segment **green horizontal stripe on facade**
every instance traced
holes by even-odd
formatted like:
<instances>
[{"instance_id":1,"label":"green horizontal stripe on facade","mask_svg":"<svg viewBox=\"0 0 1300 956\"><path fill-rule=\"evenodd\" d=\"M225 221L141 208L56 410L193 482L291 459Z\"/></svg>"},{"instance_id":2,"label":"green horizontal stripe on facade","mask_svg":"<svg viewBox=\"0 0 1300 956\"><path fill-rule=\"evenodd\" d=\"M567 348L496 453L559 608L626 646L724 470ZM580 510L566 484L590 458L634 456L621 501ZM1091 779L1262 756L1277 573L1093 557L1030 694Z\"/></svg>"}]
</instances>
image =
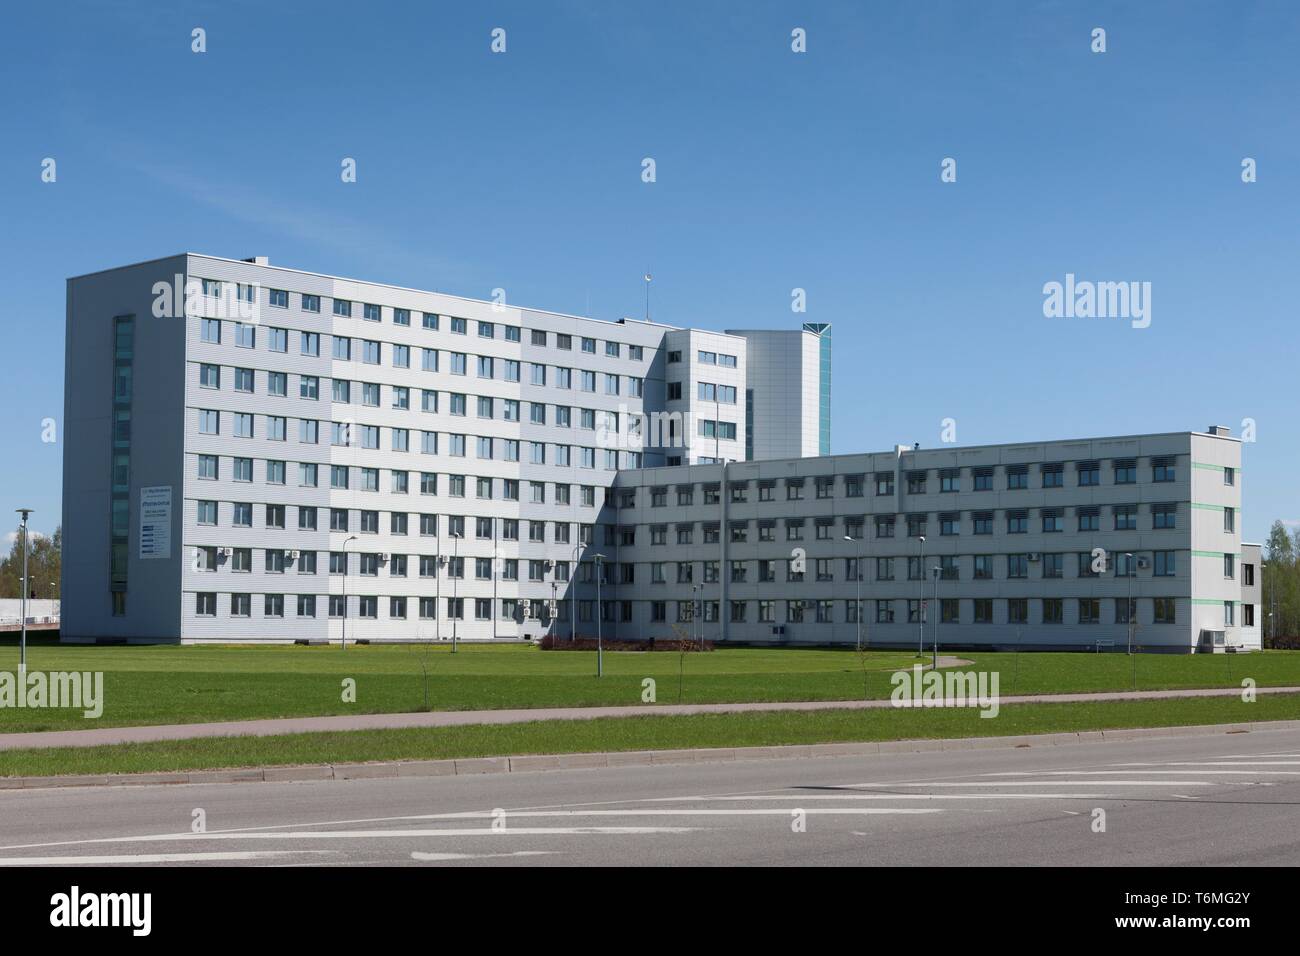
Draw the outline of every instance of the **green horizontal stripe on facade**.
<instances>
[{"instance_id":1,"label":"green horizontal stripe on facade","mask_svg":"<svg viewBox=\"0 0 1300 956\"><path fill-rule=\"evenodd\" d=\"M1226 466L1216 464L1197 462L1192 462L1192 467L1201 469L1214 470L1222 472ZM1241 467L1234 467L1234 470L1241 471Z\"/></svg>"},{"instance_id":2,"label":"green horizontal stripe on facade","mask_svg":"<svg viewBox=\"0 0 1300 956\"><path fill-rule=\"evenodd\" d=\"M1222 512L1226 506L1198 503L1192 503L1191 508L1195 509L1217 511Z\"/></svg>"},{"instance_id":3,"label":"green horizontal stripe on facade","mask_svg":"<svg viewBox=\"0 0 1300 956\"><path fill-rule=\"evenodd\" d=\"M1231 603L1235 605L1241 604L1241 601L1233 601L1229 602L1221 600L1211 599L1191 599L1191 603L1194 605L1207 605L1220 606L1226 603Z\"/></svg>"},{"instance_id":4,"label":"green horizontal stripe on facade","mask_svg":"<svg viewBox=\"0 0 1300 956\"><path fill-rule=\"evenodd\" d=\"M1194 550L1190 553L1194 556L1221 558L1227 555L1232 555L1236 557L1240 557L1242 552L1230 552L1202 551Z\"/></svg>"}]
</instances>

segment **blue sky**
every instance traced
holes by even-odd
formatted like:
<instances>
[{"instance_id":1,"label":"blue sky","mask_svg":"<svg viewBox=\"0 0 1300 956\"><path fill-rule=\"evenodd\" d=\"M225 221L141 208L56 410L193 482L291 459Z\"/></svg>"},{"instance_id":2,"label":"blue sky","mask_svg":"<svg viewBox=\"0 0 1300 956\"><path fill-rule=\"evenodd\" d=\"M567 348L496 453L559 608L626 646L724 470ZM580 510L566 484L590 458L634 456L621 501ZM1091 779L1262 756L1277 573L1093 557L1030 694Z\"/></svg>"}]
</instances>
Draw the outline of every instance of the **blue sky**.
<instances>
[{"instance_id":1,"label":"blue sky","mask_svg":"<svg viewBox=\"0 0 1300 956\"><path fill-rule=\"evenodd\" d=\"M5 358L0 506L34 506L33 527L51 532L60 509L61 449L41 441L41 419L62 416L65 277L186 250L233 257L267 255L278 264L484 298L501 286L513 303L610 319L644 312L643 272L653 272L653 318L704 327L786 327L803 320L834 323L833 452L939 443L941 419L955 418L959 444L1134 433L1256 421L1258 441L1244 448L1245 536L1260 540L1274 518L1299 521L1300 433L1292 384L1300 345L1294 289L1300 201L1300 6L1291 3L839 2L201 3L9 4L0 29L0 193ZM1042 286L1069 273L1085 279L1152 283L1152 325L1141 330L1120 319L1045 319ZM340 182L341 158L357 159L358 182ZM807 29L807 54L790 51L792 28ZM943 158L957 159L957 183L939 182ZM192 28L207 30L208 53L191 53ZM1242 158L1257 160L1258 183L1241 183ZM1090 52L1092 28L1106 28L1107 53ZM57 183L40 182L43 158L57 159ZM794 287L807 289L807 313L790 312ZM641 182L642 158L655 158L658 182ZM506 53L489 51L494 27L506 29Z\"/></svg>"}]
</instances>

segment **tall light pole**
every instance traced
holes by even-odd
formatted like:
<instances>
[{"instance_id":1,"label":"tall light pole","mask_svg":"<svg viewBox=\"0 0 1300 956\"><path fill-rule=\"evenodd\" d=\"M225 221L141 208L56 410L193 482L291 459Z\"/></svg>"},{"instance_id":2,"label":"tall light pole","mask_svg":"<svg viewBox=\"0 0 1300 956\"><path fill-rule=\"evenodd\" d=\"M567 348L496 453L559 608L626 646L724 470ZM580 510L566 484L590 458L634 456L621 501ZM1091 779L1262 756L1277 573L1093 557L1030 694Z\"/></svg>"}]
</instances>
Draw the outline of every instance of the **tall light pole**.
<instances>
[{"instance_id":1,"label":"tall light pole","mask_svg":"<svg viewBox=\"0 0 1300 956\"><path fill-rule=\"evenodd\" d=\"M441 641L441 608L440 585L442 571L446 564L445 557L436 553L435 558L435 632L436 640Z\"/></svg>"},{"instance_id":2,"label":"tall light pole","mask_svg":"<svg viewBox=\"0 0 1300 956\"><path fill-rule=\"evenodd\" d=\"M21 618L19 681L20 693L26 693L26 648L27 626L27 603L29 590L28 577L28 518L34 509L26 508L21 508L17 510L21 517L21 543L23 559L22 570Z\"/></svg>"},{"instance_id":3,"label":"tall light pole","mask_svg":"<svg viewBox=\"0 0 1300 956\"><path fill-rule=\"evenodd\" d=\"M863 609L861 601L862 559L861 540L857 538L857 554L855 567L856 591L855 617L857 625L856 644L857 651L862 651L862 621ZM856 541L853 537L846 534L843 539L851 542Z\"/></svg>"},{"instance_id":4,"label":"tall light pole","mask_svg":"<svg viewBox=\"0 0 1300 956\"><path fill-rule=\"evenodd\" d=\"M644 275L646 294L645 321L649 322L650 318L650 286L653 276L647 272Z\"/></svg>"},{"instance_id":5,"label":"tall light pole","mask_svg":"<svg viewBox=\"0 0 1300 956\"><path fill-rule=\"evenodd\" d=\"M936 608L933 631L934 636L933 653L933 670L937 671L938 667L937 662L938 637L939 621L940 617L939 606L938 588L941 572L941 568L937 566L932 568L934 601Z\"/></svg>"},{"instance_id":6,"label":"tall light pole","mask_svg":"<svg viewBox=\"0 0 1300 956\"><path fill-rule=\"evenodd\" d=\"M347 588L348 562L348 554L347 547L350 542L358 540L357 536L353 535L346 538L343 544L343 609L342 632L341 649L346 650L346 625L348 613Z\"/></svg>"},{"instance_id":7,"label":"tall light pole","mask_svg":"<svg viewBox=\"0 0 1300 956\"><path fill-rule=\"evenodd\" d=\"M579 552L582 547L581 543L573 545L573 561L570 576L570 638L571 642L576 642L576 627L578 600L577 586L580 581L580 567L581 561Z\"/></svg>"},{"instance_id":8,"label":"tall light pole","mask_svg":"<svg viewBox=\"0 0 1300 956\"><path fill-rule=\"evenodd\" d=\"M601 580L605 556L599 552L592 556L595 563L596 577L597 601L595 612L597 628L598 678L603 676L602 614L601 595Z\"/></svg>"},{"instance_id":9,"label":"tall light pole","mask_svg":"<svg viewBox=\"0 0 1300 956\"><path fill-rule=\"evenodd\" d=\"M1128 654L1133 654L1133 640L1134 610L1132 602L1132 584L1135 573L1133 553L1125 553L1126 563L1125 568L1128 579L1128 593L1126 609L1126 622L1128 626Z\"/></svg>"},{"instance_id":10,"label":"tall light pole","mask_svg":"<svg viewBox=\"0 0 1300 956\"><path fill-rule=\"evenodd\" d=\"M457 611L457 615L452 615L453 633L453 643L452 654L457 653L458 646L457 637L457 627L460 610L458 603L458 583L459 579L458 552L459 542L463 536L461 532L452 531L451 536L454 540L452 566L453 595L452 602Z\"/></svg>"},{"instance_id":11,"label":"tall light pole","mask_svg":"<svg viewBox=\"0 0 1300 956\"><path fill-rule=\"evenodd\" d=\"M703 614L702 585L695 583L692 587L692 627L695 634L699 635L699 642L702 646L702 638L703 630L702 625Z\"/></svg>"},{"instance_id":12,"label":"tall light pole","mask_svg":"<svg viewBox=\"0 0 1300 956\"><path fill-rule=\"evenodd\" d=\"M918 605L918 625L919 629L918 656L922 656L924 652L924 609L925 605L924 596L924 547L926 539L924 535L919 535L918 540L919 544Z\"/></svg>"}]
</instances>

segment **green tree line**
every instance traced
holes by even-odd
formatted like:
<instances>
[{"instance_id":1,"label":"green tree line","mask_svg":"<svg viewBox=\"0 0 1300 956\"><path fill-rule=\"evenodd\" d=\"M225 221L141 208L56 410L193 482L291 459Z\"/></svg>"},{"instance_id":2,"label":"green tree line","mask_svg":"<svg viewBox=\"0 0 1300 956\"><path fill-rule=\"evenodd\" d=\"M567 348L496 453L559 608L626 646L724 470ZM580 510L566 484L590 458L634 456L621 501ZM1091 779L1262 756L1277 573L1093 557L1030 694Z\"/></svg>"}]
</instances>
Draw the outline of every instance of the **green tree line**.
<instances>
[{"instance_id":1,"label":"green tree line","mask_svg":"<svg viewBox=\"0 0 1300 956\"><path fill-rule=\"evenodd\" d=\"M1263 614L1259 620L1263 628L1265 646L1291 647L1300 646L1300 527L1292 534L1280 520L1274 522L1264 549L1261 602Z\"/></svg>"},{"instance_id":2,"label":"green tree line","mask_svg":"<svg viewBox=\"0 0 1300 956\"><path fill-rule=\"evenodd\" d=\"M59 586L61 571L61 527L50 537L28 532L28 569L31 582L28 596L43 599L60 597ZM9 553L0 563L0 598L18 598L22 596L21 582L23 563L21 530L17 530Z\"/></svg>"}]
</instances>

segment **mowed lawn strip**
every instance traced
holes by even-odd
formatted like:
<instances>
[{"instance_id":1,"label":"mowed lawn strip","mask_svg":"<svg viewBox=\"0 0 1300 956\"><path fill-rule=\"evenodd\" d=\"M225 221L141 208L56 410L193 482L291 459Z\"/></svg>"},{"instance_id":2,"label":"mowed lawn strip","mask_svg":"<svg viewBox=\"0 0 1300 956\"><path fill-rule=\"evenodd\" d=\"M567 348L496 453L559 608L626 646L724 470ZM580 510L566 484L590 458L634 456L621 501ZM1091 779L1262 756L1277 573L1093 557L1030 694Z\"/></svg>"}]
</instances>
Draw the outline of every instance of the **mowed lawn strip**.
<instances>
[{"instance_id":1,"label":"mowed lawn strip","mask_svg":"<svg viewBox=\"0 0 1300 956\"><path fill-rule=\"evenodd\" d=\"M519 724L298 734L270 737L226 737L92 747L0 751L0 776L93 774L514 755L950 738L1300 719L1300 695L1262 696L1250 704L1237 697L1088 703L1006 705L995 718L981 718L975 709L780 712L541 721Z\"/></svg>"},{"instance_id":2,"label":"mowed lawn strip","mask_svg":"<svg viewBox=\"0 0 1300 956\"><path fill-rule=\"evenodd\" d=\"M343 714L412 712L426 709L424 670L428 671L428 710L465 710L642 704L646 678L653 679L657 703L726 703L746 701L840 700L889 697L892 672L917 662L911 652L768 648L726 648L702 654L606 652L604 678L595 678L595 653L550 651L523 645L463 645L455 655L446 644L429 648L394 646L329 647L269 646L79 646L35 641L29 648L29 671L104 671L104 713L92 726L77 709L0 709L0 733L11 732ZM1224 655L1000 653L957 652L974 663L965 669L999 672L1002 695L1128 690L1144 690L1238 686L1245 676L1264 686L1300 686L1300 652ZM0 646L0 671L17 671L17 648L11 640ZM356 702L344 701L343 680L356 680Z\"/></svg>"},{"instance_id":3,"label":"mowed lawn strip","mask_svg":"<svg viewBox=\"0 0 1300 956\"><path fill-rule=\"evenodd\" d=\"M413 712L426 709L424 670L428 671L428 710L465 710L642 704L646 678L653 679L657 702L674 703L853 699L889 691L888 674L914 663L910 652L873 652L861 657L851 651L739 649L681 655L673 652L606 652L604 678L597 679L595 653L545 651L525 645L463 645L455 655L447 645L428 648L389 646L339 647L81 647L52 645L29 650L28 670L104 672L104 715L89 724L79 709L0 709L0 733L11 732L340 714ZM18 657L13 647L0 647L0 670L16 671ZM356 681L355 702L344 701L344 680Z\"/></svg>"}]
</instances>

